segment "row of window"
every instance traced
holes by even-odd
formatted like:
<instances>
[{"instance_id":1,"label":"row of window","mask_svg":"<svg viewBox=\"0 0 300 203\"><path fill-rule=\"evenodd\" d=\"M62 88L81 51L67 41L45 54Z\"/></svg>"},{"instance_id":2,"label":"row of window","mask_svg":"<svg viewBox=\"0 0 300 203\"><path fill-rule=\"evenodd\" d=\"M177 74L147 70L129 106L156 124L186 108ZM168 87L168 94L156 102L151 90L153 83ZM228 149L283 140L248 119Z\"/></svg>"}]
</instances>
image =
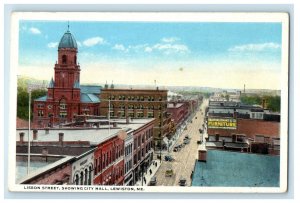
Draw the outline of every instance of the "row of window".
<instances>
[{"instance_id":1,"label":"row of window","mask_svg":"<svg viewBox=\"0 0 300 203\"><path fill-rule=\"evenodd\" d=\"M132 170L133 164L132 163L132 159L129 160L129 161L125 163L125 175L131 168Z\"/></svg>"},{"instance_id":2,"label":"row of window","mask_svg":"<svg viewBox=\"0 0 300 203\"><path fill-rule=\"evenodd\" d=\"M123 149L121 145L117 145L116 147L105 153L102 153L102 155L95 159L95 169L94 173L95 175L99 173L113 162L122 156L123 156Z\"/></svg>"},{"instance_id":3,"label":"row of window","mask_svg":"<svg viewBox=\"0 0 300 203\"><path fill-rule=\"evenodd\" d=\"M141 105L143 104L134 105L130 104L129 106L128 104L128 110L139 109L157 110L160 110L165 106L166 109L166 106L164 105L160 105L156 107L152 106L154 105L147 106L149 105ZM125 108L127 107L123 104L120 104L117 108L114 104L110 104L110 110L111 110L115 108L123 110L127 109Z\"/></svg>"},{"instance_id":4,"label":"row of window","mask_svg":"<svg viewBox=\"0 0 300 203\"><path fill-rule=\"evenodd\" d=\"M74 183L77 185L91 185L92 181L92 168L90 165L89 169L86 168L85 170L80 172L80 173L75 175L74 179Z\"/></svg>"},{"instance_id":5,"label":"row of window","mask_svg":"<svg viewBox=\"0 0 300 203\"><path fill-rule=\"evenodd\" d=\"M150 139L151 139L151 138L153 135L153 129L151 129L153 128L149 129L146 131L147 132L137 136L134 140L134 149L136 149L141 146L142 143L144 143Z\"/></svg>"},{"instance_id":6,"label":"row of window","mask_svg":"<svg viewBox=\"0 0 300 203\"><path fill-rule=\"evenodd\" d=\"M109 98L107 99L112 100L125 100L127 99L129 101L156 101L154 100L158 101L162 101L163 98L162 97L154 98L154 96L132 96L118 95L120 96L114 95L112 95L107 97ZM166 98L163 99L166 100Z\"/></svg>"},{"instance_id":7,"label":"row of window","mask_svg":"<svg viewBox=\"0 0 300 203\"><path fill-rule=\"evenodd\" d=\"M125 147L125 156L127 156L132 153L132 144L129 144L129 145Z\"/></svg>"},{"instance_id":8,"label":"row of window","mask_svg":"<svg viewBox=\"0 0 300 203\"><path fill-rule=\"evenodd\" d=\"M134 164L136 164L143 159L145 155L150 151L151 147L151 143L150 142L145 146L147 147L140 149L142 150L138 150L137 154L134 155Z\"/></svg>"}]
</instances>

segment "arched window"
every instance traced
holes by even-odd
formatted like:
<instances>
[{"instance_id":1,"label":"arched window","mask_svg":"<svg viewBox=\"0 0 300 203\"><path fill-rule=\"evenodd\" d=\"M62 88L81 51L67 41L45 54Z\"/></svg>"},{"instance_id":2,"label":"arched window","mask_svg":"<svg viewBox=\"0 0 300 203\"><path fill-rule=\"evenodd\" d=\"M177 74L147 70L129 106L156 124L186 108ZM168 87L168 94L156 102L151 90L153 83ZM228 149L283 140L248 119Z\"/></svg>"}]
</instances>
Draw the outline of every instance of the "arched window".
<instances>
[{"instance_id":1,"label":"arched window","mask_svg":"<svg viewBox=\"0 0 300 203\"><path fill-rule=\"evenodd\" d=\"M88 183L88 171L86 168L84 171L84 185L87 185Z\"/></svg>"},{"instance_id":2,"label":"arched window","mask_svg":"<svg viewBox=\"0 0 300 203\"><path fill-rule=\"evenodd\" d=\"M77 64L77 56L75 54L74 59L74 64Z\"/></svg>"},{"instance_id":3,"label":"arched window","mask_svg":"<svg viewBox=\"0 0 300 203\"><path fill-rule=\"evenodd\" d=\"M67 57L68 56L64 55L62 57L62 63L65 64L67 63Z\"/></svg>"},{"instance_id":4,"label":"arched window","mask_svg":"<svg viewBox=\"0 0 300 203\"><path fill-rule=\"evenodd\" d=\"M79 185L79 176L80 175L76 174L75 179L75 184L78 185Z\"/></svg>"}]
</instances>

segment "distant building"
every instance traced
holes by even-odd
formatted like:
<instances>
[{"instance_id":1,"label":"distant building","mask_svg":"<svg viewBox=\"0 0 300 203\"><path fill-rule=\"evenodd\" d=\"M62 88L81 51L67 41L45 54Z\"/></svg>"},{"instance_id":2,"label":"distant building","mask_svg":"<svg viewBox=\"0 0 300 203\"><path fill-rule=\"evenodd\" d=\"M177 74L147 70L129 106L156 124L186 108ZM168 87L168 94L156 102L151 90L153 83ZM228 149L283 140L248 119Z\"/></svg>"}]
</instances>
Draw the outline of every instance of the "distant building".
<instances>
[{"instance_id":1,"label":"distant building","mask_svg":"<svg viewBox=\"0 0 300 203\"><path fill-rule=\"evenodd\" d=\"M259 106L244 105L236 102L230 102L210 101L207 116L207 133L208 135L206 145L207 148L214 148L260 153L279 154L280 144L280 115L271 113Z\"/></svg>"},{"instance_id":2,"label":"distant building","mask_svg":"<svg viewBox=\"0 0 300 203\"><path fill-rule=\"evenodd\" d=\"M179 126L188 118L189 114L189 104L186 102L180 102L172 101L174 102L169 102L167 108L167 112L171 114L172 120L174 121L174 125L177 127Z\"/></svg>"},{"instance_id":3,"label":"distant building","mask_svg":"<svg viewBox=\"0 0 300 203\"><path fill-rule=\"evenodd\" d=\"M51 127L55 125L73 121L74 117L77 115L99 115L99 106L100 102L99 97L101 86L86 86L80 85L80 66L77 60L78 49L76 40L69 30L67 30L62 37L58 46L58 58L54 68L54 79L52 78L49 84L47 95L34 100L33 117L33 122L40 127Z\"/></svg>"},{"instance_id":4,"label":"distant building","mask_svg":"<svg viewBox=\"0 0 300 203\"><path fill-rule=\"evenodd\" d=\"M153 134L155 147L161 145L164 137L171 136L171 128L170 130L171 116L167 112L167 90L159 90L158 88L153 90L149 89L116 89L107 87L107 88L102 89L100 97L101 102L100 107L100 115L103 116L108 117L108 112L110 111L109 118L128 118L132 119L143 118L155 118L154 130Z\"/></svg>"}]
</instances>

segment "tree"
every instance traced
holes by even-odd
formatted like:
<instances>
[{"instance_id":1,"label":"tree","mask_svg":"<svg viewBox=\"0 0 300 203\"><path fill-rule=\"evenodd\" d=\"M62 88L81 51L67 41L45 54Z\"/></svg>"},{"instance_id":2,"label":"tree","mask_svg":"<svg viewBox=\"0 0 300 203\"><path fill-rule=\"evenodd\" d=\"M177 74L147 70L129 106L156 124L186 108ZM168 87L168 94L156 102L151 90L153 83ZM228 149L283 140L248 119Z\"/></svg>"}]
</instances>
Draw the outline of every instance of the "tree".
<instances>
[{"instance_id":1,"label":"tree","mask_svg":"<svg viewBox=\"0 0 300 203\"><path fill-rule=\"evenodd\" d=\"M28 120L29 112L28 113L29 107L29 94L26 89L25 87L18 87L17 96L17 117L27 120ZM33 106L33 101L38 98L42 96L46 95L47 91L43 89L39 89L37 90L33 90L31 94L31 118L32 120Z\"/></svg>"}]
</instances>

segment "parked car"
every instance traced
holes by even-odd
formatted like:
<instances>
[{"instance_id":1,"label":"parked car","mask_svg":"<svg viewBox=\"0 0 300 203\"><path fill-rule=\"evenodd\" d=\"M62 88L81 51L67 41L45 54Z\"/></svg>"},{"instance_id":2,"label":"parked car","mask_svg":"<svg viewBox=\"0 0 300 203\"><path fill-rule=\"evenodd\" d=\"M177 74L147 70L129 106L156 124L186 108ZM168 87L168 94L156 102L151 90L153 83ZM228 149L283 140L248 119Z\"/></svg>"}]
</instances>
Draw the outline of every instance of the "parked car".
<instances>
[{"instance_id":1,"label":"parked car","mask_svg":"<svg viewBox=\"0 0 300 203\"><path fill-rule=\"evenodd\" d=\"M184 178L180 178L179 182L179 186L186 186L186 179Z\"/></svg>"},{"instance_id":2,"label":"parked car","mask_svg":"<svg viewBox=\"0 0 300 203\"><path fill-rule=\"evenodd\" d=\"M189 144L190 143L190 139L185 139L184 142L184 144Z\"/></svg>"},{"instance_id":3,"label":"parked car","mask_svg":"<svg viewBox=\"0 0 300 203\"><path fill-rule=\"evenodd\" d=\"M168 177L172 177L173 175L173 169L172 168L168 168L165 173L165 176Z\"/></svg>"},{"instance_id":4,"label":"parked car","mask_svg":"<svg viewBox=\"0 0 300 203\"><path fill-rule=\"evenodd\" d=\"M170 155L166 155L165 157L165 161L174 161L175 159L171 156Z\"/></svg>"},{"instance_id":5,"label":"parked car","mask_svg":"<svg viewBox=\"0 0 300 203\"><path fill-rule=\"evenodd\" d=\"M157 183L156 177L154 176L153 176L150 181L150 185L149 183L150 186L155 186Z\"/></svg>"}]
</instances>

